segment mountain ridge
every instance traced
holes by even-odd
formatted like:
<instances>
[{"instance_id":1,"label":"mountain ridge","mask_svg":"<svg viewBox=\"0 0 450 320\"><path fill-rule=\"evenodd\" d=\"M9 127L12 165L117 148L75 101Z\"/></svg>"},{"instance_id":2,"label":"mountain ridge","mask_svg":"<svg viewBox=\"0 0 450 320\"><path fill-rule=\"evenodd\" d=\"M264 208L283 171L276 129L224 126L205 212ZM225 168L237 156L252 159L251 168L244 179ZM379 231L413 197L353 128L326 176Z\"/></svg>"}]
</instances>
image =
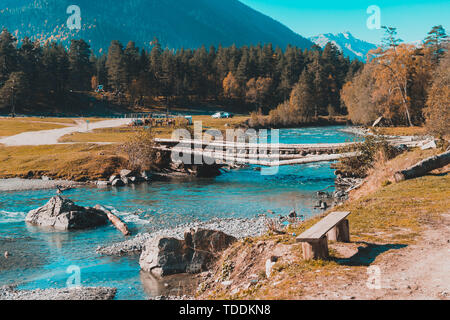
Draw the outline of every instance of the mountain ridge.
<instances>
[{"instance_id":1,"label":"mountain ridge","mask_svg":"<svg viewBox=\"0 0 450 320\"><path fill-rule=\"evenodd\" d=\"M62 42L66 47L71 39L82 38L89 42L95 52L104 52L112 40L118 40L125 44L129 41L135 41L138 46L145 47L151 46L151 41L156 37L164 47L176 49L182 48L196 48L202 46L218 45L229 46L235 44L239 46L263 43L268 43L285 48L288 44L304 48L312 47L313 43L272 18L261 13L236 0L125 0L119 3L109 0L78 0L77 5L81 8L82 30L70 30L65 23L70 15L66 13L67 7L73 4L71 0L3 0L0 4L1 27L7 29L20 39L28 36L33 40Z\"/></svg>"}]
</instances>

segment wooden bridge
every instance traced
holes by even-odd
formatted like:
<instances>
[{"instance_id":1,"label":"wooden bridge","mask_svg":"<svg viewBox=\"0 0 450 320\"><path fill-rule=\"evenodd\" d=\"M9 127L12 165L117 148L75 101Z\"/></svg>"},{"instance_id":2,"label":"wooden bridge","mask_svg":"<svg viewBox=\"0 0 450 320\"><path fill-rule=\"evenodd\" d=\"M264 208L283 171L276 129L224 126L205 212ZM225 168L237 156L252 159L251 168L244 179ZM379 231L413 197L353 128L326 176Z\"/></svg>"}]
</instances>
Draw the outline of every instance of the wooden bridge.
<instances>
[{"instance_id":1,"label":"wooden bridge","mask_svg":"<svg viewBox=\"0 0 450 320\"><path fill-rule=\"evenodd\" d=\"M156 144L155 148L161 151L213 159L218 164L236 163L256 165L270 167L302 164L320 162L336 161L344 157L349 157L357 155L357 153L345 151L346 149L354 143L295 144L268 144L246 143L240 143L224 141L181 140L165 139L155 139Z\"/></svg>"}]
</instances>

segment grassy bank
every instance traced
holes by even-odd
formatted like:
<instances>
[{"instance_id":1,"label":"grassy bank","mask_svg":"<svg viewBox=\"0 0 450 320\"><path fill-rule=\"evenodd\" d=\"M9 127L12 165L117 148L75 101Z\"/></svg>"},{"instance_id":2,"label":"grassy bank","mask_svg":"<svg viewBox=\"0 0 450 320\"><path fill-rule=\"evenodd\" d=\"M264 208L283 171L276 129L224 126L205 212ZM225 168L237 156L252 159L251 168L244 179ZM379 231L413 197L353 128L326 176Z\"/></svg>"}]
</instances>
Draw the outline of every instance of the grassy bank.
<instances>
[{"instance_id":1,"label":"grassy bank","mask_svg":"<svg viewBox=\"0 0 450 320\"><path fill-rule=\"evenodd\" d=\"M16 119L0 118L0 137L4 137L11 136L25 132L29 132L62 128L66 126L61 122L57 121L60 119L55 119L55 123L47 119L44 122L39 119Z\"/></svg>"},{"instance_id":2,"label":"grassy bank","mask_svg":"<svg viewBox=\"0 0 450 320\"><path fill-rule=\"evenodd\" d=\"M0 117L0 137L4 137L11 136L25 132L29 132L45 130L49 130L63 128L69 126L74 126L81 122L88 120L92 123L95 122L105 120L107 119L102 118L58 118L36 117L22 117L12 118Z\"/></svg>"},{"instance_id":3,"label":"grassy bank","mask_svg":"<svg viewBox=\"0 0 450 320\"><path fill-rule=\"evenodd\" d=\"M0 146L0 178L11 178L15 177L30 178L40 178L43 174L51 177L79 181L95 180L108 177L121 167L126 166L127 161L125 156L118 154L115 146L111 145L81 144L67 145L37 146L5 147Z\"/></svg>"},{"instance_id":4,"label":"grassy bank","mask_svg":"<svg viewBox=\"0 0 450 320\"><path fill-rule=\"evenodd\" d=\"M371 128L371 131L376 134L384 135L399 136L419 136L426 135L427 131L425 127L415 126L411 127L389 127Z\"/></svg>"}]
</instances>

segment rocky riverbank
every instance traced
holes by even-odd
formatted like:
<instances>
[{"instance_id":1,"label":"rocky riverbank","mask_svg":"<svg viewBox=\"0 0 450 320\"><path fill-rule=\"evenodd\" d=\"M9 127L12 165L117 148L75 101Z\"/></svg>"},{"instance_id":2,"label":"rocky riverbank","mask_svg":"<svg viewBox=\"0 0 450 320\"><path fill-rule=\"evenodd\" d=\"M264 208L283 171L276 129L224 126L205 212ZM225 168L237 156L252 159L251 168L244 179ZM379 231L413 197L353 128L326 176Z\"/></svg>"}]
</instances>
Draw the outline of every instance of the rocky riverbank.
<instances>
[{"instance_id":1,"label":"rocky riverbank","mask_svg":"<svg viewBox=\"0 0 450 320\"><path fill-rule=\"evenodd\" d=\"M182 225L168 229L164 229L150 233L142 233L129 240L102 247L97 247L97 253L102 255L119 256L139 254L141 253L146 242L151 239L160 236L171 237L182 240L184 236L184 232L188 229L198 228L212 230L221 231L238 239L249 237L255 237L267 232L266 217L258 217L260 218L248 219L214 219L207 222L195 222Z\"/></svg>"},{"instance_id":2,"label":"rocky riverbank","mask_svg":"<svg viewBox=\"0 0 450 320\"><path fill-rule=\"evenodd\" d=\"M69 288L57 289L49 289L41 290L43 289L31 290L18 290L13 286L0 287L0 300L84 300L88 301L95 300L113 300L116 294L117 290L116 288L112 288L100 287L96 288L90 287L84 287L68 289Z\"/></svg>"}]
</instances>

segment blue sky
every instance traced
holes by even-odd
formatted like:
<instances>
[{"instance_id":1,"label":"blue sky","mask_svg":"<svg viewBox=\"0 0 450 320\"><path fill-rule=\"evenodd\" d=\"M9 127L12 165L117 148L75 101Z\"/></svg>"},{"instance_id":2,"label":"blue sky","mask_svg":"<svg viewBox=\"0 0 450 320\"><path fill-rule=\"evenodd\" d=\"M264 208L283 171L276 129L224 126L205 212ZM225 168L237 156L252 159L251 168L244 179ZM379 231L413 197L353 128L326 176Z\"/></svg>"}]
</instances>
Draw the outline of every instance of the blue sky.
<instances>
[{"instance_id":1,"label":"blue sky","mask_svg":"<svg viewBox=\"0 0 450 320\"><path fill-rule=\"evenodd\" d=\"M422 40L434 25L442 24L449 34L450 32L450 0L368 0L339 1L333 0L239 0L247 5L279 21L301 35L307 37L325 33L335 33L349 31L356 37L374 43L379 43L383 34L381 30L371 30L367 28L366 22L369 17L366 11L369 6L376 5L381 9L381 25L397 27L400 38L407 42Z\"/></svg>"}]
</instances>

